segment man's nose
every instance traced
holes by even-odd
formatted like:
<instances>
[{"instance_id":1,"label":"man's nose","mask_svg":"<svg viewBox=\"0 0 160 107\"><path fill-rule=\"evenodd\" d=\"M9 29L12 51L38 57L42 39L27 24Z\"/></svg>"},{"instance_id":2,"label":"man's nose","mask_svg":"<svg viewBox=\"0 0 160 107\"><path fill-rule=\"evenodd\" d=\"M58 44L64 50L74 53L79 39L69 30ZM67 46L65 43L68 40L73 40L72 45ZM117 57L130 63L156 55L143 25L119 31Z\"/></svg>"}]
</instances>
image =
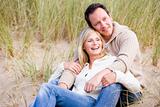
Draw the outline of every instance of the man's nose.
<instances>
[{"instance_id":1,"label":"man's nose","mask_svg":"<svg viewBox=\"0 0 160 107\"><path fill-rule=\"evenodd\" d=\"M103 21L101 21L101 27L104 27L105 26L105 22Z\"/></svg>"}]
</instances>

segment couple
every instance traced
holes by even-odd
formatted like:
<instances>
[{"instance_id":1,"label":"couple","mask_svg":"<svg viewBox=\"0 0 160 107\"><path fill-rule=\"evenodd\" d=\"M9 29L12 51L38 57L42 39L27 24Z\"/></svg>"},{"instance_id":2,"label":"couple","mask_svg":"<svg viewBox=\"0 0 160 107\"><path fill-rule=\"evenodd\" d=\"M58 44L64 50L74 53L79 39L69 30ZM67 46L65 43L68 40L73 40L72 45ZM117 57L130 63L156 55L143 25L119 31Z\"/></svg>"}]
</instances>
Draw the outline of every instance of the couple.
<instances>
[{"instance_id":1,"label":"couple","mask_svg":"<svg viewBox=\"0 0 160 107\"><path fill-rule=\"evenodd\" d=\"M98 3L94 3L87 8L85 12L85 18L90 28L84 29L81 34L78 45L77 52L75 59L79 60L74 62L66 62L60 65L53 75L51 77L48 83L42 85L38 94L34 102L31 107L89 107L109 107L122 106L127 104L125 103L131 103L137 100L141 97L141 90L144 85L142 79L141 71L138 69L139 65L139 56L140 54L138 41L136 35L128 28L126 26L120 25L116 22L113 22L108 10L102 4ZM68 90L73 84L72 91ZM56 80L61 76L60 79Z\"/></svg>"}]
</instances>

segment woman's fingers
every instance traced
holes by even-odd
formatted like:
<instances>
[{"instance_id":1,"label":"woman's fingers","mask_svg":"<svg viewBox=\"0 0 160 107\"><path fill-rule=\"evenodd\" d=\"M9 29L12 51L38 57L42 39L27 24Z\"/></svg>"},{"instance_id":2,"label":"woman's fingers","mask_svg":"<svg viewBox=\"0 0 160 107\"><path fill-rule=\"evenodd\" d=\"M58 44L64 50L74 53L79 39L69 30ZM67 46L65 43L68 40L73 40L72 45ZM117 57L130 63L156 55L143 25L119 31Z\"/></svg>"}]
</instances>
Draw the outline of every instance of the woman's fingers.
<instances>
[{"instance_id":1,"label":"woman's fingers","mask_svg":"<svg viewBox=\"0 0 160 107\"><path fill-rule=\"evenodd\" d=\"M96 87L94 84L87 82L85 85L84 90L88 93L96 89L97 85Z\"/></svg>"}]
</instances>

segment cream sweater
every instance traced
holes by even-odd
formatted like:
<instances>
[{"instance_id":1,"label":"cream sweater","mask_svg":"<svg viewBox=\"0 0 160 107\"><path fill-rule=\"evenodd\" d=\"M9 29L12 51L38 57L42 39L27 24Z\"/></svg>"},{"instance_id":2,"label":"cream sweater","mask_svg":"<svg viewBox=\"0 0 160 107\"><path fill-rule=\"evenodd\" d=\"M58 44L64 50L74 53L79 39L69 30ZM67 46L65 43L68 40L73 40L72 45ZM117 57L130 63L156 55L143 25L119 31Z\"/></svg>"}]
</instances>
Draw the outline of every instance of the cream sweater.
<instances>
[{"instance_id":1,"label":"cream sweater","mask_svg":"<svg viewBox=\"0 0 160 107\"><path fill-rule=\"evenodd\" d=\"M84 87L87 81L89 80L99 72L107 67L109 67L117 58L113 56L109 55L107 55L102 58L95 60L93 64L91 69L89 69L89 65L87 62L80 73L76 76L70 76L72 75L71 72L68 72L67 74L67 70L65 75L65 71L62 78L61 80L60 78L60 82L63 82L69 85L69 88L71 85L71 81L74 86L72 91L73 91L80 94L85 95L91 96L92 97L96 99L102 87L102 85L101 85L95 90L90 93L86 93L84 90ZM140 82L128 71L125 73L122 72L118 70L116 70L112 71L116 73L116 82L119 83L123 84L129 91L134 92L139 92L141 89ZM51 77L49 81L53 80L54 79L59 78L62 74L64 70L63 65L62 63ZM72 78L75 77L75 83ZM68 84L68 80L72 80L69 82ZM73 77L71 78L69 79L68 77Z\"/></svg>"}]
</instances>

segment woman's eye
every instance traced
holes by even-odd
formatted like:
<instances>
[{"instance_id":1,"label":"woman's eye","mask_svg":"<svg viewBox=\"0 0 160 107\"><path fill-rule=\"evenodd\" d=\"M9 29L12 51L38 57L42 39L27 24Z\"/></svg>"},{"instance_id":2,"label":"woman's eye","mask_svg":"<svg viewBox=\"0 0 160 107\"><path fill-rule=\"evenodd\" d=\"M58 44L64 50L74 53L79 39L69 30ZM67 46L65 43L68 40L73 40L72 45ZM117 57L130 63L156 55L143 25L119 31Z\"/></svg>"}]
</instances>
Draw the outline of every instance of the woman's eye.
<instances>
[{"instance_id":1,"label":"woman's eye","mask_svg":"<svg viewBox=\"0 0 160 107\"><path fill-rule=\"evenodd\" d=\"M100 39L98 38L95 40L100 41Z\"/></svg>"},{"instance_id":2,"label":"woman's eye","mask_svg":"<svg viewBox=\"0 0 160 107\"><path fill-rule=\"evenodd\" d=\"M88 42L92 42L92 40L88 40Z\"/></svg>"},{"instance_id":3,"label":"woman's eye","mask_svg":"<svg viewBox=\"0 0 160 107\"><path fill-rule=\"evenodd\" d=\"M90 39L87 40L87 42L92 42L94 40L90 38Z\"/></svg>"}]
</instances>

